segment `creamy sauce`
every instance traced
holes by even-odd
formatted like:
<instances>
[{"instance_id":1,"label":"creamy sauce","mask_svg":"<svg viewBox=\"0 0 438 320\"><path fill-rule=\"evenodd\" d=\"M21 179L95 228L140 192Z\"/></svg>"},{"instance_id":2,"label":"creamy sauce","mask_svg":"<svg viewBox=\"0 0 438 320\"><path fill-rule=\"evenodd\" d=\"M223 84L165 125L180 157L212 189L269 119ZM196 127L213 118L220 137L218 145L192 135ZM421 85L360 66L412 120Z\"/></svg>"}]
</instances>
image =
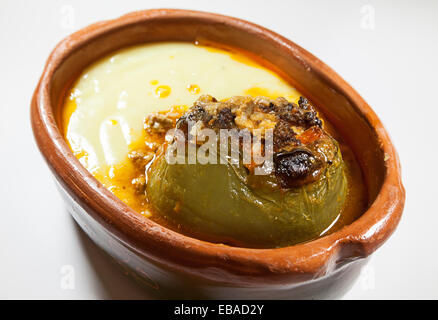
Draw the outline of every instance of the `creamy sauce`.
<instances>
[{"instance_id":1,"label":"creamy sauce","mask_svg":"<svg viewBox=\"0 0 438 320\"><path fill-rule=\"evenodd\" d=\"M146 216L150 216L144 197L138 197L131 182L139 173L128 158L128 153L132 150L142 148L145 143L143 121L146 115L152 112L174 109L181 113L189 107L201 94L209 94L219 99L239 95L266 96L273 99L280 96L296 103L300 96L299 92L279 76L241 53L187 43L179 43L175 42L140 45L118 51L100 60L84 70L67 95L60 119L64 135L76 157L101 183L132 208ZM366 201L360 170L352 155L348 161L351 205L346 210L347 216L339 219L335 226L340 226L351 222L359 216Z\"/></svg>"}]
</instances>

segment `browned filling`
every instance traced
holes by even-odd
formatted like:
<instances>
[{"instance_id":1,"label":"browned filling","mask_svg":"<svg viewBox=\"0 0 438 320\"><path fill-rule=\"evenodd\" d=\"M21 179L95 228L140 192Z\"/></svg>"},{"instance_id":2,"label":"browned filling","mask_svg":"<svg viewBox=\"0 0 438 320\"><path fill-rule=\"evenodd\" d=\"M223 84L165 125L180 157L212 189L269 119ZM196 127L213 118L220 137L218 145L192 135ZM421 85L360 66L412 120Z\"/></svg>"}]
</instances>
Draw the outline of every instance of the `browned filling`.
<instances>
[{"instance_id":1,"label":"browned filling","mask_svg":"<svg viewBox=\"0 0 438 320\"><path fill-rule=\"evenodd\" d=\"M262 148L264 141L264 130L273 128L274 169L278 184L283 188L288 188L315 181L326 165L331 163L337 148L333 140L322 128L322 122L317 113L305 97L300 98L298 104L288 101L284 98L278 98L274 100L264 97L237 96L223 101L217 101L213 96L205 95L198 99L188 111L177 120L176 128L180 129L187 135L188 125L190 121L200 128L248 130L254 135L261 135ZM147 120L149 129L156 127L160 128L168 124L168 128L172 127L171 121L160 120L161 125L150 124L151 116ZM247 168L252 172L256 165L248 165Z\"/></svg>"}]
</instances>

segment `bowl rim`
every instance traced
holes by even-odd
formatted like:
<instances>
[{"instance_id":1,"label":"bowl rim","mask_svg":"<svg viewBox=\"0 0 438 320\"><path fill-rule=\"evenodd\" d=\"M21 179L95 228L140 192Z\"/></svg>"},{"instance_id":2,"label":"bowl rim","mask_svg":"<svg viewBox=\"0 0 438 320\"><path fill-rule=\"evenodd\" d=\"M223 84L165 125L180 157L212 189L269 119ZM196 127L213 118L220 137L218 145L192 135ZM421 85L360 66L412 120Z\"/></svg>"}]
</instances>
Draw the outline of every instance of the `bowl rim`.
<instances>
[{"instance_id":1,"label":"bowl rim","mask_svg":"<svg viewBox=\"0 0 438 320\"><path fill-rule=\"evenodd\" d=\"M31 119L34 136L42 154L57 179L73 198L86 208L86 212L129 249L164 267L208 280L232 284L240 283L253 284L283 283L287 281L298 281L320 277L329 273L347 262L366 257L382 245L395 229L401 217L406 193L401 182L400 165L397 153L384 127L374 112L357 92L330 68L314 56L291 41L276 33L253 23L236 18L213 13L175 9L152 9L129 13L118 18L93 24L72 34L60 42L50 54L31 101ZM282 248L264 249L241 248L212 243L189 237L166 228L135 212L102 185L83 167L67 145L57 125L50 96L52 79L56 71L68 56L100 35L131 25L151 20L183 18L219 22L251 34L257 34L299 57L310 68L347 98L374 131L385 155L385 176L380 190L375 200L361 217L336 232L308 242Z\"/></svg>"}]
</instances>

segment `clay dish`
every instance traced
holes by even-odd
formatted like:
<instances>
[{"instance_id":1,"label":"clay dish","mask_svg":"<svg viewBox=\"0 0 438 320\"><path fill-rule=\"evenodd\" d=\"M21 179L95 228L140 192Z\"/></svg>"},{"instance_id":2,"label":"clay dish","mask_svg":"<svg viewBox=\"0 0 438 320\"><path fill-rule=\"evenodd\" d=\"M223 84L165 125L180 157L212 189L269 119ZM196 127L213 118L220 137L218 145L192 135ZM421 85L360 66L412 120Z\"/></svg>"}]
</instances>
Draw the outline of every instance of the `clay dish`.
<instances>
[{"instance_id":1,"label":"clay dish","mask_svg":"<svg viewBox=\"0 0 438 320\"><path fill-rule=\"evenodd\" d=\"M367 258L387 240L396 228L403 210L405 194L401 181L399 159L392 143L380 120L360 95L337 74L317 58L291 41L267 29L246 21L216 14L182 10L160 9L130 13L114 20L99 22L74 33L59 43L49 57L31 102L31 120L36 141L57 182L68 209L83 230L133 276L146 285L160 297L257 298L323 298L340 296L350 287ZM369 208L359 219L339 231L310 242L278 249L251 249L225 246L191 238L170 230L136 213L105 188L79 163L64 140L55 119L66 91L82 70L93 62L111 52L126 46L156 41L196 41L217 43L243 50L260 57L289 80L321 109L354 151L362 168L370 200Z\"/></svg>"}]
</instances>

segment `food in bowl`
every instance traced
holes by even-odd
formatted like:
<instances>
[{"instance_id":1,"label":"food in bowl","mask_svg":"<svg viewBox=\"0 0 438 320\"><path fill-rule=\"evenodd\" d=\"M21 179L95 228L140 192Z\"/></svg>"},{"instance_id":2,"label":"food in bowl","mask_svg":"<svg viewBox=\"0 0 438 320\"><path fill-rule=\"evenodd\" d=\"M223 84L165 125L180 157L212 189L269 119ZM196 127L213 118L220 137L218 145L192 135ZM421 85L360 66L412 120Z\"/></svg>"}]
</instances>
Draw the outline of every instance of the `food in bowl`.
<instances>
[{"instance_id":1,"label":"food in bowl","mask_svg":"<svg viewBox=\"0 0 438 320\"><path fill-rule=\"evenodd\" d=\"M301 298L332 298L342 296L358 276L368 257L389 238L396 228L401 217L405 198L397 153L383 125L371 108L355 90L323 62L293 42L265 28L243 20L211 13L171 9L155 9L130 13L119 18L91 25L67 37L52 51L31 102L31 120L36 142L54 177L70 214L91 239L124 267L125 272L146 285L160 297L239 299L256 298L282 299ZM141 213L141 205L134 211L135 201L128 207L129 197L121 201L123 188L115 188L124 181L131 184L127 176L118 183L107 176L106 187L112 187L113 194L89 172L99 179L96 168L82 165L64 140L67 121L62 121L66 91L74 87L73 80L80 78L78 73L110 53L131 46L142 46L147 43L176 41L195 42L219 44L238 49L238 53L250 53L250 64L255 61L285 79L313 102L326 132L336 139L340 147L349 185L344 209L335 224L320 238L295 245L272 249L247 248L200 240L175 231ZM298 103L282 91L274 94L260 92L262 86L252 92L254 96L266 96L274 101L277 94L291 102ZM365 193L368 199L365 212L360 215ZM228 92L227 98L237 95L246 96L250 93ZM212 91L211 95L221 101L225 98ZM196 96L186 104L189 108L200 96ZM104 171L112 169L103 162ZM362 187L366 188L366 193L357 192ZM112 173L121 165L113 165ZM345 226L336 231L336 225ZM144 131L140 123L138 132ZM192 92L199 90L194 85ZM145 144L139 140L139 147ZM336 130L331 130L332 123Z\"/></svg>"},{"instance_id":2,"label":"food in bowl","mask_svg":"<svg viewBox=\"0 0 438 320\"><path fill-rule=\"evenodd\" d=\"M261 248L283 247L314 239L337 230L359 217L367 207L367 196L360 168L352 152L322 113L277 73L264 66L263 60L233 49L180 42L164 42L136 46L113 53L90 66L82 73L67 95L59 119L64 135L76 157L101 183L137 212L167 227L190 236L212 242L235 246ZM251 141L257 138L261 158L267 159L265 132L272 131L272 163L250 161L244 164L245 151L240 147L235 158L219 153L221 144L208 150L218 163L183 162L170 164L165 155L178 140L175 133L168 135L169 130L181 130L185 139L184 146L189 149L192 130L189 122L193 122L196 130L209 129L218 134L222 130L236 130L242 139L247 132ZM203 147L194 142L195 154ZM249 151L250 156L255 153L254 144Z\"/></svg>"},{"instance_id":3,"label":"food in bowl","mask_svg":"<svg viewBox=\"0 0 438 320\"><path fill-rule=\"evenodd\" d=\"M269 246L286 246L317 237L337 219L343 208L347 195L347 182L341 152L336 141L322 129L322 122L306 99L301 97L296 105L281 97L273 100L262 97L233 97L224 101L217 101L214 97L206 95L199 98L190 109L177 120L174 127L180 131L180 136L173 134L167 143L162 140L161 147L152 157L151 165L146 164L145 194L151 205L153 214L161 217L184 230L188 229L206 239L244 245ZM189 136L193 130L206 130L209 135L207 142L197 140L192 142ZM170 161L179 144L188 150L180 152L182 162ZM191 143L198 158L190 164L190 151ZM147 127L155 134L159 134L160 127L152 124ZM232 146L228 145L229 136L234 139ZM172 128L172 120L169 116L169 127ZM181 136L183 142L178 141Z\"/></svg>"}]
</instances>

